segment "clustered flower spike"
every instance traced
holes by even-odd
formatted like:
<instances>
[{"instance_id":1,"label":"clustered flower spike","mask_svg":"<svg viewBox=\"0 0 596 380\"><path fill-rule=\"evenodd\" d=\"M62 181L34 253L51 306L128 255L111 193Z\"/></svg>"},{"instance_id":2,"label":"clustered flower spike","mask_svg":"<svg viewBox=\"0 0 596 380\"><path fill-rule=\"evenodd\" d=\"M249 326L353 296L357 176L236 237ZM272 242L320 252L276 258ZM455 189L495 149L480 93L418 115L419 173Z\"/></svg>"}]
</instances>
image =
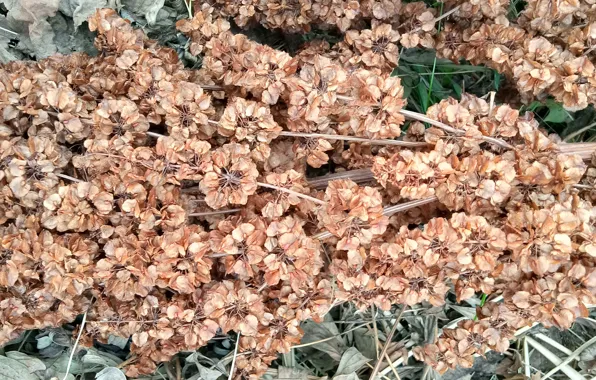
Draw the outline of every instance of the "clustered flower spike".
<instances>
[{"instance_id":1,"label":"clustered flower spike","mask_svg":"<svg viewBox=\"0 0 596 380\"><path fill-rule=\"evenodd\" d=\"M354 302L359 309L426 302L439 307L452 288L459 302L483 294L502 297L503 302L484 304L475 321L463 321L430 344L415 349L415 356L441 372L457 366L471 366L473 356L491 349L504 352L516 329L537 322L566 329L596 301L596 229L594 145L560 144L540 130L532 115L467 94L432 105L424 115L405 110L404 87L391 73L398 63L398 46L436 46L441 55L492 64L515 79L529 99L551 93L572 109L593 101L591 61L571 55L590 52L580 45L592 42L592 8L572 4L550 13L547 1L530 1L517 26L505 21L506 1L445 1L445 12L461 24L444 26L437 37L437 13L420 2L402 4L399 0L287 1L282 5L253 0L202 4L192 19L178 21L178 29L189 37L190 53L203 55L201 70L185 70L174 50L159 46L111 10L100 9L88 20L100 55L55 56L35 63L13 62L0 68L0 345L25 330L55 327L88 313L81 343L106 342L111 335L131 340L131 359L125 369L129 377L147 374L179 352L196 350L222 334L239 333L235 379L259 379L280 353L286 353L302 339L301 322L321 320L337 302ZM228 17L241 27L257 21L266 27L297 31L330 25L346 32L345 39L332 47L317 40L307 44L294 56L232 33ZM585 29L566 28L577 19L587 23ZM329 174L311 178L312 168L322 168ZM418 119L404 132L405 117Z\"/></svg>"}]
</instances>

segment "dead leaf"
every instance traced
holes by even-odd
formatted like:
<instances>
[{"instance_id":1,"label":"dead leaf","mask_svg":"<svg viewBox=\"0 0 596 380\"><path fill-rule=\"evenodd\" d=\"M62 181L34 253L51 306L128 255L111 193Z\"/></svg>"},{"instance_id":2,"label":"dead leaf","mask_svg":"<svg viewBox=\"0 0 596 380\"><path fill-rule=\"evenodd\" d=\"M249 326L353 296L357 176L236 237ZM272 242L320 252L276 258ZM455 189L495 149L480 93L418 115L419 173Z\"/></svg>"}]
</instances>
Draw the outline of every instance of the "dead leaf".
<instances>
[{"instance_id":1,"label":"dead leaf","mask_svg":"<svg viewBox=\"0 0 596 380\"><path fill-rule=\"evenodd\" d=\"M356 373L350 373L350 374L334 376L332 379L333 380L359 380L359 378Z\"/></svg>"},{"instance_id":2,"label":"dead leaf","mask_svg":"<svg viewBox=\"0 0 596 380\"><path fill-rule=\"evenodd\" d=\"M31 24L55 15L59 7L60 0L2 0L8 12L6 17L19 21L23 21Z\"/></svg>"},{"instance_id":3,"label":"dead leaf","mask_svg":"<svg viewBox=\"0 0 596 380\"><path fill-rule=\"evenodd\" d=\"M61 0L59 6L59 10L64 14L72 18L73 18L74 25L75 29L77 28L84 22L94 13L96 9L100 8L104 8L108 6L107 0Z\"/></svg>"},{"instance_id":4,"label":"dead leaf","mask_svg":"<svg viewBox=\"0 0 596 380\"><path fill-rule=\"evenodd\" d=\"M347 375L358 370L365 364L371 360L363 355L358 349L354 347L350 347L344 352L342 356L337 370L335 375Z\"/></svg>"},{"instance_id":5,"label":"dead leaf","mask_svg":"<svg viewBox=\"0 0 596 380\"><path fill-rule=\"evenodd\" d=\"M126 376L125 375L120 369L113 367L107 367L102 370L95 375L95 379L98 380L127 380Z\"/></svg>"},{"instance_id":6,"label":"dead leaf","mask_svg":"<svg viewBox=\"0 0 596 380\"><path fill-rule=\"evenodd\" d=\"M200 353L196 352L186 357L185 362L194 364L197 368L199 372L199 378L203 380L215 380L223 375L222 371L215 369L208 368L202 365L199 360L202 356Z\"/></svg>"},{"instance_id":7,"label":"dead leaf","mask_svg":"<svg viewBox=\"0 0 596 380\"><path fill-rule=\"evenodd\" d=\"M124 349L125 348L127 344L129 339L114 335L109 335L108 338L108 344L111 344L116 346L120 348L120 349Z\"/></svg>"},{"instance_id":8,"label":"dead leaf","mask_svg":"<svg viewBox=\"0 0 596 380\"><path fill-rule=\"evenodd\" d=\"M46 366L40 359L33 357L21 352L15 351L10 351L5 353L7 357L17 361L26 366L31 373L38 371L46 371Z\"/></svg>"},{"instance_id":9,"label":"dead leaf","mask_svg":"<svg viewBox=\"0 0 596 380\"><path fill-rule=\"evenodd\" d=\"M5 356L0 356L0 379L5 380L38 380L38 377L31 372L27 367L27 366L19 361L9 358Z\"/></svg>"},{"instance_id":10,"label":"dead leaf","mask_svg":"<svg viewBox=\"0 0 596 380\"><path fill-rule=\"evenodd\" d=\"M159 10L164 6L165 0L123 0L122 4L124 8L136 15L145 17L149 25L153 25L156 21Z\"/></svg>"},{"instance_id":11,"label":"dead leaf","mask_svg":"<svg viewBox=\"0 0 596 380\"><path fill-rule=\"evenodd\" d=\"M325 341L311 345L311 348L327 353L330 357L339 362L343 353L346 349L345 344L341 338L331 330L337 330L334 324L319 324L310 320L303 322L302 327L304 334L301 343L304 344L325 340ZM328 340L324 339L332 338Z\"/></svg>"},{"instance_id":12,"label":"dead leaf","mask_svg":"<svg viewBox=\"0 0 596 380\"><path fill-rule=\"evenodd\" d=\"M449 307L453 309L465 317L469 319L473 319L476 315L476 309L471 307L466 307L455 305L449 305Z\"/></svg>"},{"instance_id":13,"label":"dead leaf","mask_svg":"<svg viewBox=\"0 0 596 380\"><path fill-rule=\"evenodd\" d=\"M95 34L84 27L76 29L72 19L64 15L60 12L55 16L47 20L51 25L54 32L54 41L59 53L67 55L76 52L84 52L90 55L97 55L97 50L93 44L95 36Z\"/></svg>"},{"instance_id":14,"label":"dead leaf","mask_svg":"<svg viewBox=\"0 0 596 380\"><path fill-rule=\"evenodd\" d=\"M353 335L354 339L354 343L356 347L365 357L372 358L376 357L377 353L374 333L364 328L354 330Z\"/></svg>"},{"instance_id":15,"label":"dead leaf","mask_svg":"<svg viewBox=\"0 0 596 380\"><path fill-rule=\"evenodd\" d=\"M308 378L308 374L306 371L302 371L296 368L293 368L280 366L279 368L278 366L278 372L277 379L282 380L305 380Z\"/></svg>"},{"instance_id":16,"label":"dead leaf","mask_svg":"<svg viewBox=\"0 0 596 380\"><path fill-rule=\"evenodd\" d=\"M49 57L57 52L57 48L53 41L55 34L50 24L47 20L43 19L34 23L29 26L29 38L34 52L37 59Z\"/></svg>"},{"instance_id":17,"label":"dead leaf","mask_svg":"<svg viewBox=\"0 0 596 380\"><path fill-rule=\"evenodd\" d=\"M110 354L106 352L100 351L92 347L85 350L87 351L81 359L82 363L87 366L97 365L103 367L116 367L123 361L115 355Z\"/></svg>"}]
</instances>

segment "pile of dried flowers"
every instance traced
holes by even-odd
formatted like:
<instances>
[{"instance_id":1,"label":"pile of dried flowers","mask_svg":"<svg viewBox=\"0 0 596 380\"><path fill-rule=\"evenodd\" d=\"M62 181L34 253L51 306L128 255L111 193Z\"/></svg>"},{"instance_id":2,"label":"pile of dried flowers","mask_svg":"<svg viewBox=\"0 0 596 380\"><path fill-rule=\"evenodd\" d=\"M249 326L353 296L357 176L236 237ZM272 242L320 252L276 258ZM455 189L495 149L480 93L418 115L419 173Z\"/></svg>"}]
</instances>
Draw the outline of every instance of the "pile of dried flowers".
<instances>
[{"instance_id":1,"label":"pile of dried flowers","mask_svg":"<svg viewBox=\"0 0 596 380\"><path fill-rule=\"evenodd\" d=\"M332 49L317 43L309 44L294 57L231 32L229 23L207 4L190 20L179 21L179 29L191 38L191 51L204 56L201 70L185 70L174 51L157 45L111 10L99 10L89 21L100 56L55 56L39 62L13 62L0 68L0 178L2 189L0 201L0 344L22 331L59 325L87 312L83 343L106 340L110 334L132 339L132 359L126 369L128 376L151 372L178 352L198 349L218 334L234 331L240 334L236 378L257 378L280 353L285 353L302 338L301 321L319 320L336 304L350 300L362 309L374 305L387 311L392 304L443 303L452 284L460 302L481 292L503 298L478 310L478 319L445 330L436 343L415 349L415 356L440 370L471 365L473 354L506 350L516 328L537 322L567 328L596 301L596 210L593 206L596 167L588 168L594 147L589 144L561 144L541 131L531 115L469 95L432 105L425 116L406 110L400 80L389 73L396 62L397 41L426 40L428 35L406 35L384 24L346 33L346 40ZM391 1L360 2L357 18L351 13L359 2L345 1L345 14L322 14L323 3L312 3L316 17L268 5L266 9L244 3L218 9L242 23L249 15L270 26L301 27L317 20L346 27L368 13L383 21ZM421 13L416 32L431 32L435 18ZM307 177L307 169L325 166L335 171L322 177ZM423 7L407 4L399 15L410 20ZM401 133L406 119L413 119L405 134Z\"/></svg>"}]
</instances>

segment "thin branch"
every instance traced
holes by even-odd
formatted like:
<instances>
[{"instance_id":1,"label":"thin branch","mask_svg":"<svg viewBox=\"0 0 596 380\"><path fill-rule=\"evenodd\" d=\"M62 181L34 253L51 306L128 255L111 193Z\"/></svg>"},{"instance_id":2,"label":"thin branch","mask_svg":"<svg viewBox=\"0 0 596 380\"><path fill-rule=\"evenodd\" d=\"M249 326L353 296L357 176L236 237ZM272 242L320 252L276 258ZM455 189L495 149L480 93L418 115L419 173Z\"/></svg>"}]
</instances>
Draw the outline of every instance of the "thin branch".
<instances>
[{"instance_id":1,"label":"thin branch","mask_svg":"<svg viewBox=\"0 0 596 380\"><path fill-rule=\"evenodd\" d=\"M327 204L327 202L295 191L285 188L261 182L257 182L258 186L275 190L296 196L313 202L318 204L325 205Z\"/></svg>"},{"instance_id":2,"label":"thin branch","mask_svg":"<svg viewBox=\"0 0 596 380\"><path fill-rule=\"evenodd\" d=\"M374 304L371 304L371 313L373 324L373 329L375 337L375 343L376 359L379 360L379 353L380 351L378 330L376 320L375 318L376 314L375 308Z\"/></svg>"},{"instance_id":3,"label":"thin branch","mask_svg":"<svg viewBox=\"0 0 596 380\"><path fill-rule=\"evenodd\" d=\"M459 5L445 13L438 17L433 20L434 23L436 23L448 17L452 14L459 10L459 9L461 6L461 4Z\"/></svg>"},{"instance_id":4,"label":"thin branch","mask_svg":"<svg viewBox=\"0 0 596 380\"><path fill-rule=\"evenodd\" d=\"M234 352L232 361L229 375L228 380L232 380L234 372L236 359L238 353L238 349L240 342L241 335L240 332L238 332L236 344Z\"/></svg>"},{"instance_id":5,"label":"thin branch","mask_svg":"<svg viewBox=\"0 0 596 380\"><path fill-rule=\"evenodd\" d=\"M61 178L69 180L75 182L80 182L78 183L84 182L86 182L80 179L79 179L63 174L59 173L55 173L56 176Z\"/></svg>"},{"instance_id":6,"label":"thin branch","mask_svg":"<svg viewBox=\"0 0 596 380\"><path fill-rule=\"evenodd\" d=\"M282 136L309 138L319 138L331 140L336 140L351 141L371 144L372 145L388 145L408 147L428 147L432 145L425 142L416 142L404 141L389 139L369 139L361 137L328 134L310 133L303 133L297 132L283 131L279 134Z\"/></svg>"},{"instance_id":7,"label":"thin branch","mask_svg":"<svg viewBox=\"0 0 596 380\"><path fill-rule=\"evenodd\" d=\"M430 118L423 114L412 111L401 109L399 112L407 118L424 122L437 127L455 135L460 135L465 134L465 131L454 128L448 125L438 121ZM506 149L513 149L514 147L506 142L500 139L487 136L482 136L481 139ZM340 95L336 95L337 100L350 101L355 100L346 96Z\"/></svg>"},{"instance_id":8,"label":"thin branch","mask_svg":"<svg viewBox=\"0 0 596 380\"><path fill-rule=\"evenodd\" d=\"M188 216L191 217L209 216L216 215L234 213L241 211L241 209L237 208L236 209L216 210L207 212L193 213L189 213Z\"/></svg>"},{"instance_id":9,"label":"thin branch","mask_svg":"<svg viewBox=\"0 0 596 380\"><path fill-rule=\"evenodd\" d=\"M0 27L0 31L1 30L8 33L18 36L19 36L19 33L13 31L3 27Z\"/></svg>"},{"instance_id":10,"label":"thin branch","mask_svg":"<svg viewBox=\"0 0 596 380\"><path fill-rule=\"evenodd\" d=\"M594 127L596 127L596 123L592 123L570 134L563 139L563 142L567 142L571 140L577 136L593 128Z\"/></svg>"},{"instance_id":11,"label":"thin branch","mask_svg":"<svg viewBox=\"0 0 596 380\"><path fill-rule=\"evenodd\" d=\"M383 380L393 380L388 377L383 375L379 375L381 376ZM368 362L364 363L371 369L375 368Z\"/></svg>"},{"instance_id":12,"label":"thin branch","mask_svg":"<svg viewBox=\"0 0 596 380\"><path fill-rule=\"evenodd\" d=\"M364 182L374 180L374 176L370 168L364 168L362 169L358 169L350 170L343 172L335 173L317 177L309 178L307 180L310 186L317 188L325 188L331 180L337 180L348 179L357 182Z\"/></svg>"},{"instance_id":13,"label":"thin branch","mask_svg":"<svg viewBox=\"0 0 596 380\"><path fill-rule=\"evenodd\" d=\"M405 211L409 209L421 206L426 204L433 203L439 199L435 196L430 197L418 200L407 202L396 205L391 206L384 208L383 213L384 215L389 216L399 212Z\"/></svg>"},{"instance_id":14,"label":"thin branch","mask_svg":"<svg viewBox=\"0 0 596 380\"><path fill-rule=\"evenodd\" d=\"M538 333L533 335L535 337L545 342L554 348L565 354L570 355L572 354L572 351L562 345L549 337L541 333Z\"/></svg>"},{"instance_id":15,"label":"thin branch","mask_svg":"<svg viewBox=\"0 0 596 380\"><path fill-rule=\"evenodd\" d=\"M17 352L20 352L33 330L29 330L25 335L17 350Z\"/></svg>"},{"instance_id":16,"label":"thin branch","mask_svg":"<svg viewBox=\"0 0 596 380\"><path fill-rule=\"evenodd\" d=\"M145 132L148 136L158 138L162 137L166 137L167 136L157 133L148 131L146 132Z\"/></svg>"},{"instance_id":17,"label":"thin branch","mask_svg":"<svg viewBox=\"0 0 596 380\"><path fill-rule=\"evenodd\" d=\"M199 84L201 88L205 90L216 91L222 91L224 90L224 86L205 84Z\"/></svg>"},{"instance_id":18,"label":"thin branch","mask_svg":"<svg viewBox=\"0 0 596 380\"><path fill-rule=\"evenodd\" d=\"M86 323L87 313L86 311L83 316L82 322L79 330L77 338L71 352L63 380L67 380L72 363L75 352L82 335Z\"/></svg>"},{"instance_id":19,"label":"thin branch","mask_svg":"<svg viewBox=\"0 0 596 380\"><path fill-rule=\"evenodd\" d=\"M564 360L554 368L550 371L545 374L540 380L545 380L549 378L557 372L562 369L562 367L566 365L570 362L575 359L586 349L595 343L596 343L596 335L589 340L583 344Z\"/></svg>"},{"instance_id":20,"label":"thin branch","mask_svg":"<svg viewBox=\"0 0 596 380\"><path fill-rule=\"evenodd\" d=\"M559 357L550 351L545 347L530 337L526 336L525 340L535 349L543 355L549 361L556 366L561 366L559 369L567 375L569 379L574 380L585 380L585 378L573 368L566 364L562 364L563 362Z\"/></svg>"},{"instance_id":21,"label":"thin branch","mask_svg":"<svg viewBox=\"0 0 596 380\"><path fill-rule=\"evenodd\" d=\"M405 356L401 356L391 364L395 367L397 367L401 365L405 362L411 357L413 356L413 351L409 350L407 355ZM392 370L389 366L384 369L380 371L380 375L386 375Z\"/></svg>"},{"instance_id":22,"label":"thin branch","mask_svg":"<svg viewBox=\"0 0 596 380\"><path fill-rule=\"evenodd\" d=\"M529 379L531 378L531 370L530 366L529 359L530 356L527 342L525 338L524 337L523 343L524 363L524 372L525 376Z\"/></svg>"},{"instance_id":23,"label":"thin branch","mask_svg":"<svg viewBox=\"0 0 596 380\"><path fill-rule=\"evenodd\" d=\"M205 257L212 258L218 258L232 256L240 255L244 253L243 251L239 251L235 253L217 253L209 255L208 255Z\"/></svg>"},{"instance_id":24,"label":"thin branch","mask_svg":"<svg viewBox=\"0 0 596 380\"><path fill-rule=\"evenodd\" d=\"M137 358L136 354L133 354L133 355L121 363L116 366L116 368L122 368L130 364L136 360Z\"/></svg>"},{"instance_id":25,"label":"thin branch","mask_svg":"<svg viewBox=\"0 0 596 380\"><path fill-rule=\"evenodd\" d=\"M377 360L370 377L370 380L374 380L376 377L385 356L388 348L395 333L399 324L401 318L404 312L408 305L404 305L399 313L393 326L386 338L386 340L381 353L379 360Z\"/></svg>"},{"instance_id":26,"label":"thin branch","mask_svg":"<svg viewBox=\"0 0 596 380\"><path fill-rule=\"evenodd\" d=\"M391 361L391 359L387 353L385 353L385 359L386 359L388 363L388 367L391 369L394 374L394 375L396 378L396 380L401 380L401 379L396 369L393 365ZM383 376L382 374L381 376Z\"/></svg>"},{"instance_id":27,"label":"thin branch","mask_svg":"<svg viewBox=\"0 0 596 380\"><path fill-rule=\"evenodd\" d=\"M357 326L351 329L347 330L343 332L323 339L311 342L291 346L292 349L297 348L306 347L321 343L332 340L338 337L346 334L355 330L366 326L371 324L373 322L369 322Z\"/></svg>"}]
</instances>

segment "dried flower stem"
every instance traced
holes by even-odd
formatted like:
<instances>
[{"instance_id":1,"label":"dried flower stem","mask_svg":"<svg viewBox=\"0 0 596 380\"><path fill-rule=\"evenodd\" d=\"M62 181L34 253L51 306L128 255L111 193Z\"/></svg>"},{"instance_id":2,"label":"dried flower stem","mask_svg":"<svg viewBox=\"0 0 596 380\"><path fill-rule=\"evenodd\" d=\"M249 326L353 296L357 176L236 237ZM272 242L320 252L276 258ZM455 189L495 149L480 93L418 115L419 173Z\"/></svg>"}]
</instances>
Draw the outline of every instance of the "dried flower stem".
<instances>
[{"instance_id":1,"label":"dried flower stem","mask_svg":"<svg viewBox=\"0 0 596 380\"><path fill-rule=\"evenodd\" d=\"M344 335L360 328L365 327L373 323L372 322L372 321L357 326L355 327L338 334L319 340L311 342L291 346L292 349L306 347L314 345L328 341L335 339L340 336Z\"/></svg>"},{"instance_id":2,"label":"dried flower stem","mask_svg":"<svg viewBox=\"0 0 596 380\"><path fill-rule=\"evenodd\" d=\"M391 206L384 208L383 215L389 216L399 212L405 211L409 209L421 206L426 204L433 203L439 199L435 196L430 197L418 200L407 202L400 204Z\"/></svg>"},{"instance_id":3,"label":"dried flower stem","mask_svg":"<svg viewBox=\"0 0 596 380\"><path fill-rule=\"evenodd\" d=\"M77 338L71 351L69 359L63 380L67 380L71 365L72 365L73 357L81 337L84 330L85 325L87 317L87 312L85 312L83 316L82 322L80 327L79 330Z\"/></svg>"},{"instance_id":4,"label":"dried flower stem","mask_svg":"<svg viewBox=\"0 0 596 380\"><path fill-rule=\"evenodd\" d=\"M357 183L369 181L374 180L374 176L370 168L364 168L360 169L350 170L342 172L330 174L318 177L308 179L309 185L315 188L325 188L331 180L349 179Z\"/></svg>"},{"instance_id":5,"label":"dried flower stem","mask_svg":"<svg viewBox=\"0 0 596 380\"><path fill-rule=\"evenodd\" d=\"M8 33L12 34L16 36L20 36L18 35L20 34L13 31L3 27L0 27L0 31L1 30Z\"/></svg>"},{"instance_id":6,"label":"dried flower stem","mask_svg":"<svg viewBox=\"0 0 596 380\"><path fill-rule=\"evenodd\" d=\"M238 349L241 336L241 334L242 333L238 332L237 337L236 344L234 352L229 375L228 380L232 380L235 367L236 358L238 353Z\"/></svg>"},{"instance_id":7,"label":"dried flower stem","mask_svg":"<svg viewBox=\"0 0 596 380\"><path fill-rule=\"evenodd\" d=\"M237 208L234 209L218 210L216 210L207 212L191 213L188 214L189 217L193 217L208 216L224 214L235 213L241 211L241 209Z\"/></svg>"},{"instance_id":8,"label":"dried flower stem","mask_svg":"<svg viewBox=\"0 0 596 380\"><path fill-rule=\"evenodd\" d=\"M376 363L371 374L370 379L374 380L378 372L387 352L389 346L391 342L392 338L396 331L400 320L403 314L407 307L407 305L403 305L401 309L400 313L399 313L393 326L386 338L385 344L384 345L379 359Z\"/></svg>"},{"instance_id":9,"label":"dried flower stem","mask_svg":"<svg viewBox=\"0 0 596 380\"><path fill-rule=\"evenodd\" d=\"M595 187L590 185L580 184L576 184L572 186L575 188L580 189L594 189Z\"/></svg>"},{"instance_id":10,"label":"dried flower stem","mask_svg":"<svg viewBox=\"0 0 596 380\"><path fill-rule=\"evenodd\" d=\"M526 335L525 339L532 347L538 351L544 356L553 364L556 366L562 365L563 361L559 357L550 351L545 347L530 337ZM569 379L576 380L582 380L585 378L569 365L564 365L559 369L567 375Z\"/></svg>"},{"instance_id":11,"label":"dried flower stem","mask_svg":"<svg viewBox=\"0 0 596 380\"><path fill-rule=\"evenodd\" d=\"M136 361L137 357L136 354L133 354L133 355L115 367L118 368L122 368L130 364L135 361Z\"/></svg>"},{"instance_id":12,"label":"dried flower stem","mask_svg":"<svg viewBox=\"0 0 596 380\"><path fill-rule=\"evenodd\" d=\"M433 20L434 23L436 23L448 17L452 14L459 10L461 6L461 4L460 4L447 12L438 17Z\"/></svg>"},{"instance_id":13,"label":"dried flower stem","mask_svg":"<svg viewBox=\"0 0 596 380\"><path fill-rule=\"evenodd\" d=\"M385 356L386 361L387 359L388 365L388 366L392 371L397 380L401 380L401 379L396 369L391 361L391 359L386 351ZM385 376L381 374L380 376L386 377Z\"/></svg>"},{"instance_id":14,"label":"dried flower stem","mask_svg":"<svg viewBox=\"0 0 596 380\"><path fill-rule=\"evenodd\" d=\"M541 333L538 333L533 335L535 337L545 342L551 346L555 348L561 352L567 355L571 355L572 351L567 348L556 341L545 335Z\"/></svg>"},{"instance_id":15,"label":"dried flower stem","mask_svg":"<svg viewBox=\"0 0 596 380\"><path fill-rule=\"evenodd\" d=\"M240 251L239 252L233 253L219 253L208 255L205 257L214 258L218 258L232 256L240 255L244 253L245 252Z\"/></svg>"},{"instance_id":16,"label":"dried flower stem","mask_svg":"<svg viewBox=\"0 0 596 380\"><path fill-rule=\"evenodd\" d=\"M320 138L332 140L338 140L351 141L371 144L372 145L389 145L409 147L427 147L431 145L425 142L416 142L404 141L389 139L369 139L360 137L352 136L337 135L327 134L309 133L291 132L287 131L283 131L279 134L282 136L294 137L313 138Z\"/></svg>"},{"instance_id":17,"label":"dried flower stem","mask_svg":"<svg viewBox=\"0 0 596 380\"><path fill-rule=\"evenodd\" d=\"M175 360L176 376L176 380L181 380L181 368L180 357L178 356L177 355Z\"/></svg>"},{"instance_id":18,"label":"dried flower stem","mask_svg":"<svg viewBox=\"0 0 596 380\"><path fill-rule=\"evenodd\" d=\"M166 136L158 133L148 131L146 132L145 132L148 136L157 138L164 137Z\"/></svg>"},{"instance_id":19,"label":"dried flower stem","mask_svg":"<svg viewBox=\"0 0 596 380\"><path fill-rule=\"evenodd\" d=\"M55 173L56 176L60 178L66 179L75 182L85 182L85 181L63 174L59 173Z\"/></svg>"},{"instance_id":20,"label":"dried flower stem","mask_svg":"<svg viewBox=\"0 0 596 380\"><path fill-rule=\"evenodd\" d=\"M525 375L527 378L531 378L531 370L529 360L529 352L528 345L526 339L524 339L523 342L523 355L524 361L523 359L524 365L524 371Z\"/></svg>"},{"instance_id":21,"label":"dried flower stem","mask_svg":"<svg viewBox=\"0 0 596 380\"><path fill-rule=\"evenodd\" d=\"M192 0L184 0L185 5L187 9L189 18L191 19L193 18L192 5Z\"/></svg>"},{"instance_id":22,"label":"dried flower stem","mask_svg":"<svg viewBox=\"0 0 596 380\"><path fill-rule=\"evenodd\" d=\"M257 182L257 185L266 188L268 188L287 193L313 202L318 204L325 205L328 203L324 201L304 194L299 193L289 189L261 182Z\"/></svg>"},{"instance_id":23,"label":"dried flower stem","mask_svg":"<svg viewBox=\"0 0 596 380\"><path fill-rule=\"evenodd\" d=\"M570 362L575 359L586 349L596 343L596 335L589 340L583 344L577 349L574 351L564 360L554 368L544 375L540 380L545 380L549 378L557 372L562 369L562 367L566 365Z\"/></svg>"},{"instance_id":24,"label":"dried flower stem","mask_svg":"<svg viewBox=\"0 0 596 380\"><path fill-rule=\"evenodd\" d=\"M593 124L586 125L585 127L581 128L574 132L570 134L562 140L564 141L562 142L566 142L573 139L573 138L582 134L582 133L586 132L595 127L596 127L596 123L591 123Z\"/></svg>"},{"instance_id":25,"label":"dried flower stem","mask_svg":"<svg viewBox=\"0 0 596 380\"><path fill-rule=\"evenodd\" d=\"M372 304L371 307L371 313L373 324L373 329L375 336L375 345L376 359L379 360L379 355L380 351L378 331L376 320L375 318L376 314L376 309L374 304Z\"/></svg>"}]
</instances>

